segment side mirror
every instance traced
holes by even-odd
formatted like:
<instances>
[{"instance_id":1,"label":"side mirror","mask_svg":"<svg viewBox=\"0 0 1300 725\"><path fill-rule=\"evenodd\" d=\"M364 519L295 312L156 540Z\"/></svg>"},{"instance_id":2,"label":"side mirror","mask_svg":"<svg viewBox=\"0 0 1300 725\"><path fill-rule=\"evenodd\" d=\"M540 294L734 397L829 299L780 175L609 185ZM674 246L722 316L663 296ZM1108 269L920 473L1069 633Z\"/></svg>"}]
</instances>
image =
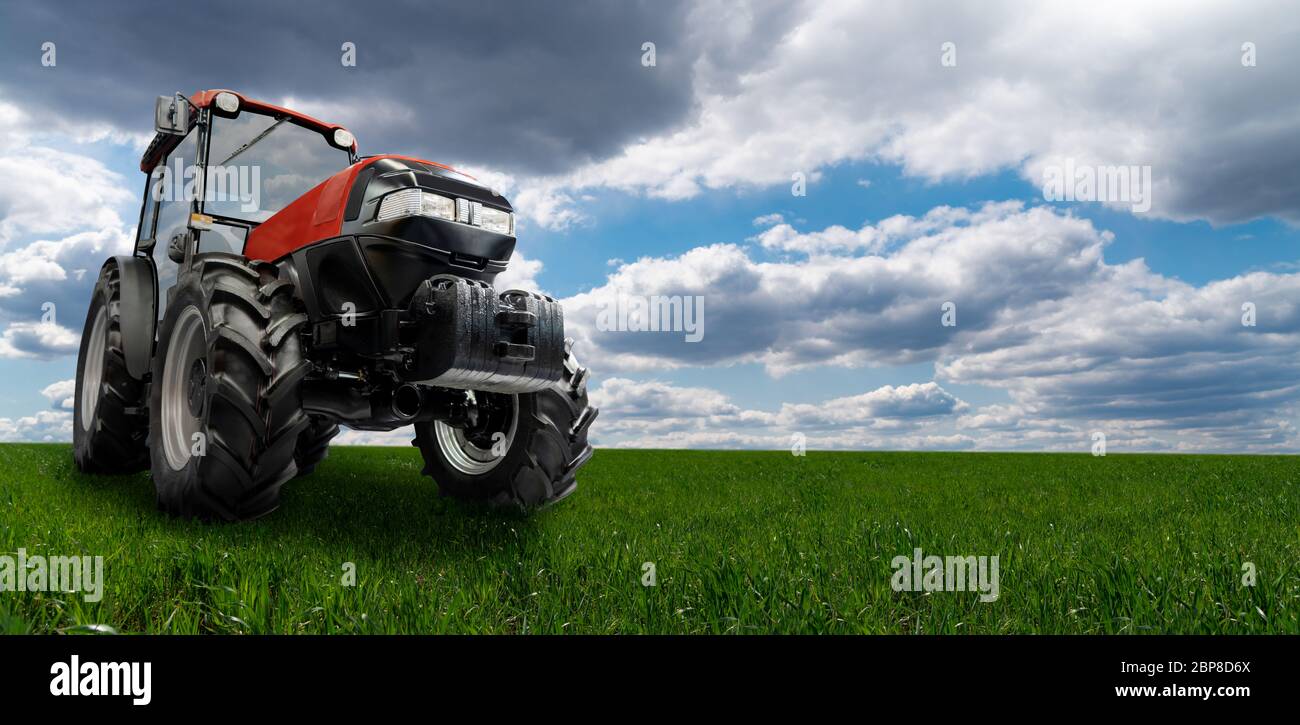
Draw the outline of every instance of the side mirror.
<instances>
[{"instance_id":1,"label":"side mirror","mask_svg":"<svg viewBox=\"0 0 1300 725\"><path fill-rule=\"evenodd\" d=\"M185 135L189 129L189 102L178 92L173 96L159 96L156 101L155 112L155 130L159 133L171 135Z\"/></svg>"},{"instance_id":2,"label":"side mirror","mask_svg":"<svg viewBox=\"0 0 1300 725\"><path fill-rule=\"evenodd\" d=\"M186 243L189 238L188 233L178 233L171 238L168 246L167 255L170 260L178 264L184 263L185 259Z\"/></svg>"}]
</instances>

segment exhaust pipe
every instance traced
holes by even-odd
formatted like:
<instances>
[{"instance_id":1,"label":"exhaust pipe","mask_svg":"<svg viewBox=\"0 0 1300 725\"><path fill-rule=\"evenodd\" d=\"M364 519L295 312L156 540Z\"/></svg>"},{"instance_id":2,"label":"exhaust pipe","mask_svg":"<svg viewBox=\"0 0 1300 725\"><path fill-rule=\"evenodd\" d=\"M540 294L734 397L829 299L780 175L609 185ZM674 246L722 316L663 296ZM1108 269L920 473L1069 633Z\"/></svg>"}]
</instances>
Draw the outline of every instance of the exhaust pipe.
<instances>
[{"instance_id":1,"label":"exhaust pipe","mask_svg":"<svg viewBox=\"0 0 1300 725\"><path fill-rule=\"evenodd\" d=\"M432 420L444 421L460 427L475 425L477 419L477 408L472 399L465 391L429 387L405 382L392 390L380 389L367 392L361 386L325 381L306 381L302 388L304 409L315 414L331 416L352 427L367 430L388 430L401 425Z\"/></svg>"},{"instance_id":2,"label":"exhaust pipe","mask_svg":"<svg viewBox=\"0 0 1300 725\"><path fill-rule=\"evenodd\" d=\"M391 401L391 409L394 415L400 420L411 421L418 417L424 408L424 396L419 387L410 383L406 383L399 386L393 393Z\"/></svg>"}]
</instances>

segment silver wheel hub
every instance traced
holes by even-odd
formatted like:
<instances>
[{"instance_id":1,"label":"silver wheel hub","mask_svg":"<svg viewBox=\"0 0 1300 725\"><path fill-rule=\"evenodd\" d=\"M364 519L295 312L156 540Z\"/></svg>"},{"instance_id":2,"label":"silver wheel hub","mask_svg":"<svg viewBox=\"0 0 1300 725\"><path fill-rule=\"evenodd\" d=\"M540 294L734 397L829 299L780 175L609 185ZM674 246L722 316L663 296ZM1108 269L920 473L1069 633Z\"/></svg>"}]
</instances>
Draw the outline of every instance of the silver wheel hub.
<instances>
[{"instance_id":1,"label":"silver wheel hub","mask_svg":"<svg viewBox=\"0 0 1300 725\"><path fill-rule=\"evenodd\" d=\"M207 345L205 326L201 313L196 307L190 306L183 310L174 325L165 355L161 384L161 435L165 457L172 470L182 470L189 463L196 434L201 434L207 387L206 357Z\"/></svg>"},{"instance_id":2,"label":"silver wheel hub","mask_svg":"<svg viewBox=\"0 0 1300 725\"><path fill-rule=\"evenodd\" d=\"M467 475L483 475L495 469L505 457L513 444L518 424L519 404L517 395L510 395L511 410L503 429L490 432L491 443L484 447L467 436L464 429L451 426L441 421L434 421L434 432L440 449L449 465L458 471Z\"/></svg>"},{"instance_id":3,"label":"silver wheel hub","mask_svg":"<svg viewBox=\"0 0 1300 725\"><path fill-rule=\"evenodd\" d=\"M80 403L82 429L87 431L91 429L99 400L103 381L104 361L108 323L107 307L100 307L93 322L83 367L82 385Z\"/></svg>"}]
</instances>

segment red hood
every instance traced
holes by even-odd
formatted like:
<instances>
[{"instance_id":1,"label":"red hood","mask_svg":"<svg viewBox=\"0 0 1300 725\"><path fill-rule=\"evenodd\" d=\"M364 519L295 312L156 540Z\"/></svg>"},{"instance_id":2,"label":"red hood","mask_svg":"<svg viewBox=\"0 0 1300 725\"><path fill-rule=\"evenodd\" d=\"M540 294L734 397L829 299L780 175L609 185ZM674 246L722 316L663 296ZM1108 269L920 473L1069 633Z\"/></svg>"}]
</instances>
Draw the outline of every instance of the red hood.
<instances>
[{"instance_id":1,"label":"red hood","mask_svg":"<svg viewBox=\"0 0 1300 725\"><path fill-rule=\"evenodd\" d=\"M447 165L406 156L390 154L366 158L333 175L279 211L249 233L244 255L252 259L275 260L307 244L340 235L348 195L358 174L367 166L381 160L390 158L432 165L467 176Z\"/></svg>"}]
</instances>

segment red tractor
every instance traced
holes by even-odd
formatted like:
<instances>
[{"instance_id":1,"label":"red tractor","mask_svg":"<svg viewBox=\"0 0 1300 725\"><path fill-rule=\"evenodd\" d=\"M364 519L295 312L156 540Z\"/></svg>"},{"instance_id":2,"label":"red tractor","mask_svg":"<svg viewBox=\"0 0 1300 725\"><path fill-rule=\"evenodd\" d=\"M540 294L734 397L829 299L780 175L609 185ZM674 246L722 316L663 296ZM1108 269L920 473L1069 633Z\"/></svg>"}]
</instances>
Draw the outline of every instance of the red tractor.
<instances>
[{"instance_id":1,"label":"red tractor","mask_svg":"<svg viewBox=\"0 0 1300 725\"><path fill-rule=\"evenodd\" d=\"M592 456L587 432L598 411L587 404L587 372L572 356L560 305L550 297L522 290L496 291L492 281L506 268L515 245L513 208L506 200L462 173L440 164L397 155L358 157L352 133L335 125L223 89L157 99L155 136L140 164L147 177L134 255L114 256L103 265L87 314L76 379L74 456L82 471L116 473L151 470L160 509L179 516L231 520L256 518L276 509L282 484L320 464L340 426L381 431L411 424L428 474L444 494L529 509L559 501L575 489L575 471Z\"/></svg>"}]
</instances>

